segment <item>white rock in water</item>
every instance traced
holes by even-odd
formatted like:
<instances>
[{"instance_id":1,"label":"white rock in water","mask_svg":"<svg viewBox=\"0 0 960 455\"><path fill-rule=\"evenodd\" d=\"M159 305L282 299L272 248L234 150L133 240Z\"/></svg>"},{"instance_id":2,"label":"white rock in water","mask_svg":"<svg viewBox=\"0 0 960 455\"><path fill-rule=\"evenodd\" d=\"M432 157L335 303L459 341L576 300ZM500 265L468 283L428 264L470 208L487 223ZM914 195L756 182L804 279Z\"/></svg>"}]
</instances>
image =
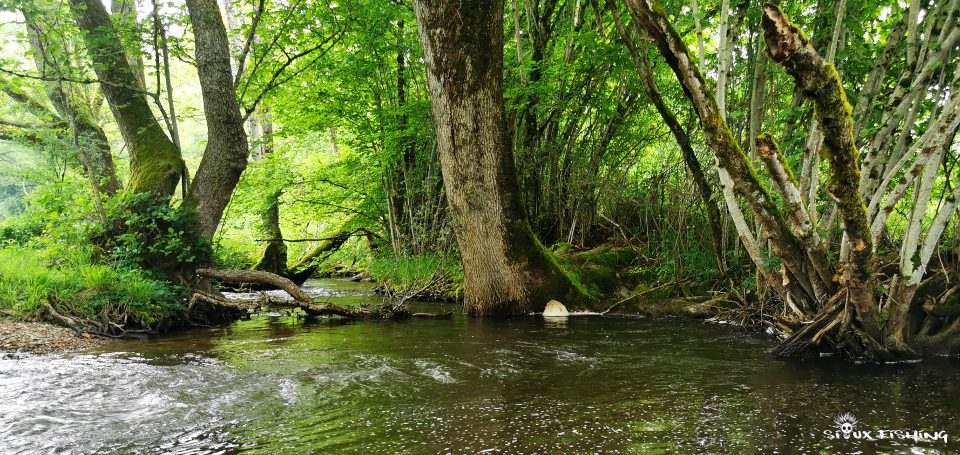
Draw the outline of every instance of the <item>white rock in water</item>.
<instances>
[{"instance_id":1,"label":"white rock in water","mask_svg":"<svg viewBox=\"0 0 960 455\"><path fill-rule=\"evenodd\" d=\"M543 312L543 317L564 317L569 315L569 313L565 306L560 302L556 300L552 300L547 303L545 310Z\"/></svg>"}]
</instances>

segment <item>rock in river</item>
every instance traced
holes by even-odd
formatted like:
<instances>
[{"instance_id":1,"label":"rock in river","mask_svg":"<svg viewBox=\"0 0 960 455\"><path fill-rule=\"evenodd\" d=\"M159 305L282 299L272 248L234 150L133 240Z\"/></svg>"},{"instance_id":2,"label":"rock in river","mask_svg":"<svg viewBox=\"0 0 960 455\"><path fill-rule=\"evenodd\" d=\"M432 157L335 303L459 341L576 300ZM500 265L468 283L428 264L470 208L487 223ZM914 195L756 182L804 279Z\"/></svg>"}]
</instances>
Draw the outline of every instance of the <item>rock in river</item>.
<instances>
[{"instance_id":1,"label":"rock in river","mask_svg":"<svg viewBox=\"0 0 960 455\"><path fill-rule=\"evenodd\" d=\"M546 307L543 312L543 317L564 317L569 315L569 313L565 306L560 302L556 300L552 300L547 303Z\"/></svg>"}]
</instances>

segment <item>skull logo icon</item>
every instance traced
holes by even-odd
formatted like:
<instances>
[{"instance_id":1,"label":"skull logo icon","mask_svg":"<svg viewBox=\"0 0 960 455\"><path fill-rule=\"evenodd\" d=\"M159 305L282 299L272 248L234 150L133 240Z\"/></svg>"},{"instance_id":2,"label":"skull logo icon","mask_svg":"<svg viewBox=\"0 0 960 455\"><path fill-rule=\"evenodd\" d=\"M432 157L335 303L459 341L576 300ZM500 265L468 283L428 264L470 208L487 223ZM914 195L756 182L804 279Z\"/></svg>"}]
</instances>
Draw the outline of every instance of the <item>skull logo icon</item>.
<instances>
[{"instance_id":1,"label":"skull logo icon","mask_svg":"<svg viewBox=\"0 0 960 455\"><path fill-rule=\"evenodd\" d=\"M858 423L857 419L853 415L849 413L845 413L836 417L834 421L840 430L843 434L844 438L849 438L853 432L856 424Z\"/></svg>"}]
</instances>

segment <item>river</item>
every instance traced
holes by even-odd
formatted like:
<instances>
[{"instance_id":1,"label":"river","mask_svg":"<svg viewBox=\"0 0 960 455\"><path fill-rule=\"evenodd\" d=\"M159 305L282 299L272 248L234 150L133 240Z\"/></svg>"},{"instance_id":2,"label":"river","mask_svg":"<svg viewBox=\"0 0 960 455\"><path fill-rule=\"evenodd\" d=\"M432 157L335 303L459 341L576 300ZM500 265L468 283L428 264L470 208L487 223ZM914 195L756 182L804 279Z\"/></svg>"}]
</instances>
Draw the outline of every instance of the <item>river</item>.
<instances>
[{"instance_id":1,"label":"river","mask_svg":"<svg viewBox=\"0 0 960 455\"><path fill-rule=\"evenodd\" d=\"M960 453L960 361L948 357L895 365L858 365L834 359L787 360L771 357L772 336L686 319L659 320L586 316L559 320L536 317L505 319L415 319L399 321L354 321L300 318L278 314L253 317L222 328L189 331L147 340L119 342L91 352L0 361L0 454L64 453L209 454L251 453L394 454L681 454ZM311 280L308 291L342 304L379 303L367 286L338 280ZM417 311L444 312L459 309L455 304L417 304ZM847 412L858 421L845 436L836 420Z\"/></svg>"}]
</instances>

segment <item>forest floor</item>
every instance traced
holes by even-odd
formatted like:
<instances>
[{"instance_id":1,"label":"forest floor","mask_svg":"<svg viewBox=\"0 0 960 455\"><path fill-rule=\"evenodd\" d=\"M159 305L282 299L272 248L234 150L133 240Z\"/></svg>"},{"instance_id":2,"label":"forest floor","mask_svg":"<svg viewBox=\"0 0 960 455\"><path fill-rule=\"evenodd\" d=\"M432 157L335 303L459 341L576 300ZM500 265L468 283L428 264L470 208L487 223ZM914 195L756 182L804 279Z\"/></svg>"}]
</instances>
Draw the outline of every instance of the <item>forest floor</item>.
<instances>
[{"instance_id":1,"label":"forest floor","mask_svg":"<svg viewBox=\"0 0 960 455\"><path fill-rule=\"evenodd\" d=\"M0 358L16 358L16 354L26 353L39 354L52 354L89 349L105 344L108 340L88 334L77 335L73 330L47 323L37 322L20 321L9 319L0 319Z\"/></svg>"}]
</instances>

